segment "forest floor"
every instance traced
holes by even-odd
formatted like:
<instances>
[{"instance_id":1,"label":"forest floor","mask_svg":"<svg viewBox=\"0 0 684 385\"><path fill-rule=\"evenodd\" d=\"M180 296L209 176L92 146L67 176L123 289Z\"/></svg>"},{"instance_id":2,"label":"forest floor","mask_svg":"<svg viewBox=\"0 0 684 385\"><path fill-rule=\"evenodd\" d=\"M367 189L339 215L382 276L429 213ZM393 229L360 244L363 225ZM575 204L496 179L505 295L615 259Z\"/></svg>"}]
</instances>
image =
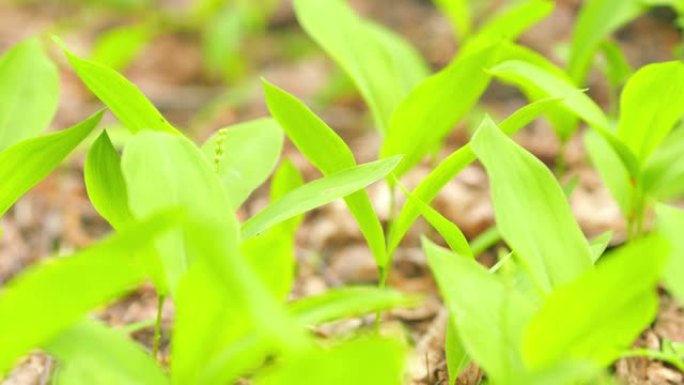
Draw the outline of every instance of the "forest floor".
<instances>
[{"instance_id":1,"label":"forest floor","mask_svg":"<svg viewBox=\"0 0 684 385\"><path fill-rule=\"evenodd\" d=\"M333 63L315 48L293 59L284 54L284 35L302 35L286 0L265 35L249 42L244 54L251 66L243 82L227 86L204 79L198 37L191 33L158 35L125 73L177 127L184 127L195 140L205 140L213 131L228 124L267 115L258 80L260 75L303 99L348 141L360 162L373 160L379 146L379 137L372 129L366 107L352 90L335 93L335 97L324 102L329 77L339 74ZM0 242L0 286L25 267L46 256L62 253L85 246L111 231L88 202L82 178L83 150L71 157L66 164L26 195L1 221L4 234ZM374 262L354 222L342 203L333 203L310 214L297 235L298 276L293 298L322 292L331 287L349 284L372 284L378 280ZM447 384L442 340L447 317L419 244L418 233L433 234L425 224L418 222L397 252L388 285L405 291L427 294L426 303L415 309L394 311L386 315L385 328L402 330L415 346L409 369L413 384ZM436 69L446 65L457 49L446 20L426 0L351 0L360 12L385 24L407 37ZM586 159L581 141L577 138L567 147L568 178L578 177L579 183L571 198L572 208L588 238L610 230L615 230L614 246L625 240L624 225L619 210ZM470 240L494 224L486 176L482 168L475 163L450 182L435 201L435 207L462 229ZM634 68L649 62L669 60L680 38L666 12L657 11L641 17L616 35ZM0 52L23 38L43 31L49 26L74 18L73 8L56 5L13 5L0 2ZM521 42L555 59L559 44L568 43L579 4L579 0L558 0L554 13L523 36ZM62 66L61 104L52 128L61 129L78 121L101 107L66 65L56 49L52 55ZM620 359L613 370L625 384L684 384L684 374L665 364L643 358ZM99 312L99 317L115 327L155 318L156 296L150 285ZM635 344L657 349L663 339L684 341L684 309L663 292L658 318ZM96 34L110 26L129 21L126 17L81 15L78 28L64 30L63 37L76 52L84 53ZM516 136L516 140L548 164L552 164L560 148L548 124L541 119ZM38 353L28 356L1 385L44 384L53 365L51 359ZM526 103L518 91L494 83L484 97L483 108L499 120ZM372 324L371 316L327 325L319 330L321 336L347 333ZM381 217L387 218L390 203L388 190L377 184L368 190ZM592 74L589 94L606 108L611 104L606 87L599 74ZM285 151L309 180L319 175L290 144ZM239 215L247 218L267 203L266 191L257 191ZM469 121L449 136L444 154L465 143ZM403 183L412 188L432 169L427 162L407 175ZM475 366L470 366L457 384L477 384L482 375ZM173 306L167 302L163 313L165 336L169 334L173 318ZM134 336L145 344L151 344L152 329L143 329ZM484 264L493 263L495 250L480 256ZM163 341L163 353L168 355L168 341ZM171 7L180 1L166 1Z\"/></svg>"}]
</instances>

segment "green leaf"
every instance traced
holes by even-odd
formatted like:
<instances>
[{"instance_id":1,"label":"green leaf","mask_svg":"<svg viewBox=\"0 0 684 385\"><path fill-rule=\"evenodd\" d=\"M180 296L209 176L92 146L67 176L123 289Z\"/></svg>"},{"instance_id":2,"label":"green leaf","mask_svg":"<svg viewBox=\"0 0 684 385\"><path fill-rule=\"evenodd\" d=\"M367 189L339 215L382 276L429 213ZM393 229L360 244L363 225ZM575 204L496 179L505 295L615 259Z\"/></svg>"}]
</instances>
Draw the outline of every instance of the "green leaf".
<instances>
[{"instance_id":1,"label":"green leaf","mask_svg":"<svg viewBox=\"0 0 684 385\"><path fill-rule=\"evenodd\" d=\"M601 43L612 33L639 15L646 8L641 4L642 0L592 0L586 2L579 14L576 22L570 49L570 56L568 66L569 73L576 84L581 86L585 83L595 53L599 48Z\"/></svg>"},{"instance_id":2,"label":"green leaf","mask_svg":"<svg viewBox=\"0 0 684 385\"><path fill-rule=\"evenodd\" d=\"M632 206L635 192L629 172L621 160L619 156L606 140L594 131L587 131L583 137L586 151L592 163L599 173L603 181L618 205L623 216L626 217L632 212Z\"/></svg>"},{"instance_id":3,"label":"green leaf","mask_svg":"<svg viewBox=\"0 0 684 385\"><path fill-rule=\"evenodd\" d=\"M421 214L440 235L447 243L452 251L464 257L474 257L469 245L468 241L460 229L456 225L430 206L417 198L412 194L402 185L398 184L399 187L413 204L417 206Z\"/></svg>"},{"instance_id":4,"label":"green leaf","mask_svg":"<svg viewBox=\"0 0 684 385\"><path fill-rule=\"evenodd\" d=\"M284 300L291 291L295 276L296 260L294 253L295 243L295 233L303 217L300 215L271 228L260 236L249 239L241 243L241 251L264 285L268 287L277 299ZM286 160L274 175L271 187L271 202L276 201L291 191L303 185L304 181L300 173L290 161Z\"/></svg>"},{"instance_id":5,"label":"green leaf","mask_svg":"<svg viewBox=\"0 0 684 385\"><path fill-rule=\"evenodd\" d=\"M523 352L527 364L534 369L542 369L567 360L588 361L604 366L618 358L624 349L628 347L650 323L656 315L658 298L656 288L668 249L666 240L659 237L651 237L635 241L602 258L602 262L569 284L556 290L547 298L539 311L530 322L525 333Z\"/></svg>"},{"instance_id":6,"label":"green leaf","mask_svg":"<svg viewBox=\"0 0 684 385\"><path fill-rule=\"evenodd\" d=\"M427 75L427 67L415 49L399 37L379 26L358 17L343 0L331 0L323 2L316 0L295 0L294 5L298 20L304 29L344 70L354 82L373 113L375 123L380 132L386 132L391 115L407 93L421 80Z\"/></svg>"},{"instance_id":7,"label":"green leaf","mask_svg":"<svg viewBox=\"0 0 684 385\"><path fill-rule=\"evenodd\" d=\"M269 110L293 143L304 156L325 175L329 175L357 165L352 152L343 140L305 105L295 97L269 83L264 81L264 90ZM355 218L373 254L377 264L382 267L387 263L385 238L382 226L366 192L360 191L345 198L345 202Z\"/></svg>"},{"instance_id":8,"label":"green leaf","mask_svg":"<svg viewBox=\"0 0 684 385\"><path fill-rule=\"evenodd\" d=\"M91 55L91 59L115 70L119 71L129 66L153 36L152 30L148 24L136 24L134 25L128 25L111 29L99 36L94 45L93 50Z\"/></svg>"},{"instance_id":9,"label":"green leaf","mask_svg":"<svg viewBox=\"0 0 684 385\"><path fill-rule=\"evenodd\" d=\"M128 198L125 181L121 169L121 160L119 154L113 146L106 131L102 133L89 149L84 166L84 175L86 187L90 201L98 212L117 230L122 230L132 221L133 217L128 206Z\"/></svg>"},{"instance_id":10,"label":"green leaf","mask_svg":"<svg viewBox=\"0 0 684 385\"><path fill-rule=\"evenodd\" d=\"M476 159L475 155L472 151L470 144L466 144L451 154L437 165L435 169L423 180L413 192L414 197L428 204L436 197L440 190L462 170ZM501 129L509 134L513 134L534 120L551 106L559 102L562 98L546 98L530 104L518 110L501 124ZM390 228L388 247L388 254L391 255L420 214L419 208L409 200L404 205Z\"/></svg>"},{"instance_id":11,"label":"green leaf","mask_svg":"<svg viewBox=\"0 0 684 385\"><path fill-rule=\"evenodd\" d=\"M242 237L247 239L256 235L281 222L358 191L388 175L394 169L402 158L398 156L382 160L368 163L335 173L309 183L292 191L270 205L243 224L242 229Z\"/></svg>"},{"instance_id":12,"label":"green leaf","mask_svg":"<svg viewBox=\"0 0 684 385\"><path fill-rule=\"evenodd\" d=\"M534 310L532 304L518 292L508 287L473 259L455 255L429 242L424 240L423 247L436 280L460 338L469 356L483 368L495 383L505 383L525 371L520 351L524 329ZM472 288L477 288L475 294Z\"/></svg>"},{"instance_id":13,"label":"green leaf","mask_svg":"<svg viewBox=\"0 0 684 385\"><path fill-rule=\"evenodd\" d=\"M373 287L343 287L329 290L321 294L303 298L288 304L288 308L293 316L303 325L316 325L336 320L358 316L374 312L388 310L401 307L412 307L420 303L419 297L407 295L398 291Z\"/></svg>"},{"instance_id":14,"label":"green leaf","mask_svg":"<svg viewBox=\"0 0 684 385\"><path fill-rule=\"evenodd\" d=\"M196 145L183 136L148 130L138 133L129 141L124 150L121 163L122 171L127 189L130 210L136 218L144 218L156 212L166 210L171 207L183 207L188 213L188 221L225 229L224 240L237 244L238 234L238 224L229 203L228 196L211 164ZM148 269L153 281L161 293L174 292L180 278L185 272L189 263L183 233L180 229L169 233L157 241L156 247L160 261L151 252Z\"/></svg>"},{"instance_id":15,"label":"green leaf","mask_svg":"<svg viewBox=\"0 0 684 385\"><path fill-rule=\"evenodd\" d=\"M277 164L283 144L283 132L273 119L258 119L253 121L239 124L219 130L202 147L203 152L213 165L231 199L232 207L236 210L258 186L264 183Z\"/></svg>"},{"instance_id":16,"label":"green leaf","mask_svg":"<svg viewBox=\"0 0 684 385\"><path fill-rule=\"evenodd\" d=\"M59 365L52 382L56 385L75 385L79 384L98 385L160 385L169 384L168 380L160 367L152 357L135 343L119 332L95 321L85 320L63 332L46 346L45 350L57 359Z\"/></svg>"},{"instance_id":17,"label":"green leaf","mask_svg":"<svg viewBox=\"0 0 684 385\"><path fill-rule=\"evenodd\" d=\"M564 98L561 104L567 112L571 112L598 132L613 148L629 171L631 176L635 178L639 178L639 164L635 156L613 133L609 120L600 108L593 100L583 93L578 93L576 88L569 80L553 71L542 67L535 63L516 60L510 60L493 67L490 71L493 75L507 82L515 84L528 93L537 97L559 97L563 95L573 95ZM571 132L558 132L563 137L567 137Z\"/></svg>"},{"instance_id":18,"label":"green leaf","mask_svg":"<svg viewBox=\"0 0 684 385\"><path fill-rule=\"evenodd\" d=\"M684 230L684 211L670 206L660 204L656 206L657 223L658 227L669 241L671 246L671 254L663 271L664 282L666 286L680 301L684 301L684 240L681 235Z\"/></svg>"},{"instance_id":19,"label":"green leaf","mask_svg":"<svg viewBox=\"0 0 684 385\"><path fill-rule=\"evenodd\" d=\"M502 39L515 40L530 27L550 14L554 8L554 2L547 0L528 0L513 5L497 14L491 19L481 28L480 28L475 36L479 39L485 38L490 39Z\"/></svg>"},{"instance_id":20,"label":"green leaf","mask_svg":"<svg viewBox=\"0 0 684 385\"><path fill-rule=\"evenodd\" d=\"M678 129L669 135L666 139L654 152L644 166L642 182L642 188L651 196L659 200L664 200L679 197L684 193L684 158L680 155L684 153L684 129Z\"/></svg>"},{"instance_id":21,"label":"green leaf","mask_svg":"<svg viewBox=\"0 0 684 385\"><path fill-rule=\"evenodd\" d=\"M500 52L499 44L490 44L477 51L459 58L443 70L420 83L400 104L392 116L388 130L380 152L382 157L404 154L404 159L395 172L398 178L421 160L427 152L434 148L475 105L485 90L492 77L482 69L495 64Z\"/></svg>"},{"instance_id":22,"label":"green leaf","mask_svg":"<svg viewBox=\"0 0 684 385\"><path fill-rule=\"evenodd\" d=\"M80 123L70 128L54 133L22 141L0 152L0 216L4 214L17 200L59 165L66 157L95 127L99 122L103 114L102 111L97 113Z\"/></svg>"},{"instance_id":23,"label":"green leaf","mask_svg":"<svg viewBox=\"0 0 684 385\"><path fill-rule=\"evenodd\" d=\"M62 42L55 38L55 40L62 48L73 69L86 86L94 93L131 132L135 133L142 130L152 130L177 134L179 132L171 125L134 84L112 69L97 62L83 59L71 53Z\"/></svg>"},{"instance_id":24,"label":"green leaf","mask_svg":"<svg viewBox=\"0 0 684 385\"><path fill-rule=\"evenodd\" d=\"M346 385L350 384L361 385L395 385L403 382L403 370L405 358L405 348L397 341L375 338L377 339L359 340L345 343L330 349L314 349L288 360L284 360L275 368L262 375L258 376L254 381L255 385L288 385L292 384L307 385Z\"/></svg>"},{"instance_id":25,"label":"green leaf","mask_svg":"<svg viewBox=\"0 0 684 385\"><path fill-rule=\"evenodd\" d=\"M38 134L48 127L57 109L59 94L59 75L56 67L44 52L39 39L28 39L18 44L4 54L0 59L0 118L0 150Z\"/></svg>"},{"instance_id":26,"label":"green leaf","mask_svg":"<svg viewBox=\"0 0 684 385\"><path fill-rule=\"evenodd\" d=\"M600 48L605 61L602 69L612 87L617 88L624 84L633 74L632 68L619 44L611 41L606 41L601 44Z\"/></svg>"},{"instance_id":27,"label":"green leaf","mask_svg":"<svg viewBox=\"0 0 684 385\"><path fill-rule=\"evenodd\" d=\"M178 214L166 212L134 226L128 230L69 257L53 258L26 270L6 285L0 295L0 338L3 342L0 352L0 373L4 373L18 357L30 349L42 346L54 338L61 332L80 320L89 310L119 296L132 288L144 279L144 273L132 256L178 222Z\"/></svg>"},{"instance_id":28,"label":"green leaf","mask_svg":"<svg viewBox=\"0 0 684 385\"><path fill-rule=\"evenodd\" d=\"M621 114L617 132L618 138L624 142L639 159L643 163L667 136L684 113L684 62L671 62L651 64L640 68L627 82L621 96L620 105Z\"/></svg>"},{"instance_id":29,"label":"green leaf","mask_svg":"<svg viewBox=\"0 0 684 385\"><path fill-rule=\"evenodd\" d=\"M506 242L521 259L537 285L543 290L547 292L574 279L592 266L590 250L587 242L571 211L562 189L551 172L544 164L501 132L494 122L486 117L471 141L473 150L485 167L490 180L491 191L498 229Z\"/></svg>"},{"instance_id":30,"label":"green leaf","mask_svg":"<svg viewBox=\"0 0 684 385\"><path fill-rule=\"evenodd\" d=\"M269 353L298 351L309 346L308 338L304 331L286 312L258 279L237 248L223 241L224 231L214 226L198 225L188 235L196 260L181 281L176 296L176 314L171 362L172 379L174 384L220 385L233 382L241 375L259 365ZM202 312L197 312L197 300L202 301Z\"/></svg>"},{"instance_id":31,"label":"green leaf","mask_svg":"<svg viewBox=\"0 0 684 385\"><path fill-rule=\"evenodd\" d=\"M466 39L472 30L471 11L470 0L433 0L434 3L447 18L448 18L455 33L456 38L463 42Z\"/></svg>"}]
</instances>

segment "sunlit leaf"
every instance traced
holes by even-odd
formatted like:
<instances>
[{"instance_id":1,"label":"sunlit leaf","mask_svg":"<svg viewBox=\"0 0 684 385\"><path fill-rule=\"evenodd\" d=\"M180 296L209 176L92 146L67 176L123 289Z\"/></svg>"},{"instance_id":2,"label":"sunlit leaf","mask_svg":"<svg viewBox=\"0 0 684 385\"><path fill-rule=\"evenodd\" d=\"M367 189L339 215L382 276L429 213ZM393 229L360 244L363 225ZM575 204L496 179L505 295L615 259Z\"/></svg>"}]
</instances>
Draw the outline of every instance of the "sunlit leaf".
<instances>
[{"instance_id":1,"label":"sunlit leaf","mask_svg":"<svg viewBox=\"0 0 684 385\"><path fill-rule=\"evenodd\" d=\"M125 126L134 133L143 130L150 130L174 133L179 133L163 116L136 86L114 70L100 63L80 58L69 51L63 43L56 39L62 47L67 58L78 76L84 83L112 112L121 122Z\"/></svg>"},{"instance_id":2,"label":"sunlit leaf","mask_svg":"<svg viewBox=\"0 0 684 385\"><path fill-rule=\"evenodd\" d=\"M266 285L278 299L284 300L290 292L294 282L296 263L294 252L295 244L295 233L302 219L300 215L271 228L259 236L248 239L242 242L241 251L264 285ZM274 175L272 181L270 199L274 202L304 184L302 176L290 161L286 160Z\"/></svg>"},{"instance_id":3,"label":"sunlit leaf","mask_svg":"<svg viewBox=\"0 0 684 385\"><path fill-rule=\"evenodd\" d=\"M167 212L132 227L128 230L71 256L51 259L28 269L7 284L0 293L0 339L3 343L0 352L0 373L4 373L21 354L48 343L62 331L78 321L91 309L123 294L144 280L144 271L132 254L150 244L157 237L179 222L177 214Z\"/></svg>"},{"instance_id":4,"label":"sunlit leaf","mask_svg":"<svg viewBox=\"0 0 684 385\"><path fill-rule=\"evenodd\" d=\"M59 77L57 69L44 52L39 39L28 39L18 44L5 53L0 59L0 150L38 134L48 127L57 109L59 94Z\"/></svg>"},{"instance_id":5,"label":"sunlit leaf","mask_svg":"<svg viewBox=\"0 0 684 385\"><path fill-rule=\"evenodd\" d=\"M455 124L471 110L485 90L492 76L482 69L495 64L501 50L498 44L490 44L479 50L464 57L460 57L443 70L420 83L401 103L392 116L386 137L382 144L381 153L382 157L404 154L404 159L395 172L398 178L416 164L454 128Z\"/></svg>"},{"instance_id":6,"label":"sunlit leaf","mask_svg":"<svg viewBox=\"0 0 684 385\"><path fill-rule=\"evenodd\" d=\"M522 342L524 328L533 314L534 308L520 293L508 287L473 259L455 255L425 240L423 246L431 268L439 286L457 333L470 357L481 366L494 381L505 383L525 370L519 350Z\"/></svg>"},{"instance_id":7,"label":"sunlit leaf","mask_svg":"<svg viewBox=\"0 0 684 385\"><path fill-rule=\"evenodd\" d=\"M637 16L645 8L641 5L642 0L592 0L584 3L576 22L571 45L568 70L575 84L582 86L585 82L595 53L599 48L602 41L613 32Z\"/></svg>"},{"instance_id":8,"label":"sunlit leaf","mask_svg":"<svg viewBox=\"0 0 684 385\"><path fill-rule=\"evenodd\" d=\"M315 325L327 322L383 310L401 307L413 307L420 302L418 297L404 294L394 290L380 289L373 287L345 287L326 291L322 294L302 298L289 304L288 308L296 319L304 325Z\"/></svg>"},{"instance_id":9,"label":"sunlit leaf","mask_svg":"<svg viewBox=\"0 0 684 385\"><path fill-rule=\"evenodd\" d=\"M257 187L264 183L277 164L283 144L283 136L281 128L272 119L259 119L222 129L212 136L202 147L203 152L213 165L230 197L233 209L237 209Z\"/></svg>"},{"instance_id":10,"label":"sunlit leaf","mask_svg":"<svg viewBox=\"0 0 684 385\"><path fill-rule=\"evenodd\" d=\"M127 142L122 158L121 166L128 194L130 210L136 218L143 218L155 212L173 207L181 207L187 210L189 221L212 225L225 229L224 241L237 243L238 225L227 195L216 172L199 148L183 136L147 130L137 134ZM160 260L156 260L155 253L150 253L148 260L149 274L160 292L174 291L180 278L186 270L189 262L181 229L163 235L156 243Z\"/></svg>"},{"instance_id":11,"label":"sunlit leaf","mask_svg":"<svg viewBox=\"0 0 684 385\"><path fill-rule=\"evenodd\" d=\"M671 253L663 272L664 283L667 287L680 301L684 301L684 239L681 234L684 230L684 212L679 209L661 204L656 206L656 210L658 226L669 241L671 246Z\"/></svg>"},{"instance_id":12,"label":"sunlit leaf","mask_svg":"<svg viewBox=\"0 0 684 385\"><path fill-rule=\"evenodd\" d=\"M554 291L545 301L540 310L531 321L526 330L523 348L526 363L533 369L541 369L555 364L563 360L588 360L599 365L606 365L619 357L622 351L632 343L653 319L657 311L658 298L656 288L668 250L667 243L662 237L652 237L633 242L602 258L596 269L589 270L571 283Z\"/></svg>"},{"instance_id":13,"label":"sunlit leaf","mask_svg":"<svg viewBox=\"0 0 684 385\"><path fill-rule=\"evenodd\" d=\"M628 80L622 93L620 103L620 119L617 132L618 138L628 146L641 162L645 161L649 156L667 136L684 113L684 62L671 62L651 64L641 68Z\"/></svg>"},{"instance_id":14,"label":"sunlit leaf","mask_svg":"<svg viewBox=\"0 0 684 385\"><path fill-rule=\"evenodd\" d=\"M128 206L128 198L125 181L121 169L121 158L112 144L106 131L103 131L96 141L91 145L86 158L84 169L84 175L88 196L95 209L116 229L121 230L134 219Z\"/></svg>"},{"instance_id":15,"label":"sunlit leaf","mask_svg":"<svg viewBox=\"0 0 684 385\"><path fill-rule=\"evenodd\" d=\"M132 62L153 36L150 26L145 24L135 24L114 28L107 31L98 37L92 50L91 59L118 71L124 69Z\"/></svg>"},{"instance_id":16,"label":"sunlit leaf","mask_svg":"<svg viewBox=\"0 0 684 385\"><path fill-rule=\"evenodd\" d=\"M376 338L372 339L348 342L329 349L313 349L306 353L278 363L277 367L256 378L254 384L259 385L288 385L292 384L309 385L346 385L350 384L367 385L395 385L403 381L403 370L405 358L405 348L397 341Z\"/></svg>"},{"instance_id":17,"label":"sunlit leaf","mask_svg":"<svg viewBox=\"0 0 684 385\"><path fill-rule=\"evenodd\" d=\"M470 144L466 144L441 161L419 185L411 193L418 199L428 204L437 196L440 190L462 170L476 159L475 155L472 151ZM558 103L561 98L547 98L530 104L518 110L503 122L500 128L508 134L513 134L534 120L548 108ZM388 245L389 255L394 251L410 227L420 215L420 211L417 206L408 200L402 208L392 224L389 235Z\"/></svg>"},{"instance_id":18,"label":"sunlit leaf","mask_svg":"<svg viewBox=\"0 0 684 385\"><path fill-rule=\"evenodd\" d=\"M300 152L325 175L341 171L355 166L356 162L351 151L344 141L324 122L305 105L292 95L265 81L263 81L267 104L271 113ZM346 203L359 225L360 229L368 243L378 266L383 267L387 262L385 238L382 226L365 191L360 191L345 198Z\"/></svg>"},{"instance_id":19,"label":"sunlit leaf","mask_svg":"<svg viewBox=\"0 0 684 385\"><path fill-rule=\"evenodd\" d=\"M632 207L635 190L632 184L630 175L624 164L611 146L597 133L593 131L587 131L583 136L586 151L592 163L598 172L625 217L632 211Z\"/></svg>"},{"instance_id":20,"label":"sunlit leaf","mask_svg":"<svg viewBox=\"0 0 684 385\"><path fill-rule=\"evenodd\" d=\"M99 123L103 112L99 112L70 128L43 136L22 141L0 152L0 216L4 214L18 199L59 165L66 157L95 127Z\"/></svg>"},{"instance_id":21,"label":"sunlit leaf","mask_svg":"<svg viewBox=\"0 0 684 385\"><path fill-rule=\"evenodd\" d=\"M427 67L415 49L399 37L380 26L362 19L342 0L329 0L324 2L317 0L295 0L294 5L298 20L304 29L344 70L354 82L373 113L376 126L382 132L386 131L390 117L405 95L423 78L427 75Z\"/></svg>"},{"instance_id":22,"label":"sunlit leaf","mask_svg":"<svg viewBox=\"0 0 684 385\"><path fill-rule=\"evenodd\" d=\"M643 189L650 195L657 199L662 200L670 199L680 196L684 193L684 158L680 155L684 154L684 130L680 129L675 131L663 141L659 148L655 150L644 166L642 184Z\"/></svg>"},{"instance_id":23,"label":"sunlit leaf","mask_svg":"<svg viewBox=\"0 0 684 385\"><path fill-rule=\"evenodd\" d=\"M54 385L141 385L145 384L156 385L170 384L162 370L151 356L141 349L139 345L121 333L95 321L84 320L62 333L45 347L45 350L60 363L53 379Z\"/></svg>"},{"instance_id":24,"label":"sunlit leaf","mask_svg":"<svg viewBox=\"0 0 684 385\"><path fill-rule=\"evenodd\" d=\"M256 235L281 222L358 191L388 175L394 169L402 158L398 156L361 165L329 175L309 183L292 191L270 205L243 224L242 229L242 236L246 239Z\"/></svg>"},{"instance_id":25,"label":"sunlit leaf","mask_svg":"<svg viewBox=\"0 0 684 385\"><path fill-rule=\"evenodd\" d=\"M537 285L543 290L548 291L574 279L592 266L589 246L571 211L562 189L551 172L544 164L505 135L487 116L471 141L474 151L487 170L498 228L503 238L520 257Z\"/></svg>"},{"instance_id":26,"label":"sunlit leaf","mask_svg":"<svg viewBox=\"0 0 684 385\"><path fill-rule=\"evenodd\" d=\"M400 184L399 185L400 188L411 202L416 205L422 215L447 243L453 252L466 257L474 257L466 238L458 226L446 218L439 212L416 197Z\"/></svg>"}]
</instances>

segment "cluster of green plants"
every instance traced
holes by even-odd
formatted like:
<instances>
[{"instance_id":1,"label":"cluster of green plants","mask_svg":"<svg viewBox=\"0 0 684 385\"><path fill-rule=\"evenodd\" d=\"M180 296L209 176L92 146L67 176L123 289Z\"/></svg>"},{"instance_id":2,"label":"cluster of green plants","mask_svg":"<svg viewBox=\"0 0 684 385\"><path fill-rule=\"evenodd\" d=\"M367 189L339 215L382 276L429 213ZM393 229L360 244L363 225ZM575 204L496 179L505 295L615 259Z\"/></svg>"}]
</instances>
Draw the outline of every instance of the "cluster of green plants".
<instances>
[{"instance_id":1,"label":"cluster of green plants","mask_svg":"<svg viewBox=\"0 0 684 385\"><path fill-rule=\"evenodd\" d=\"M21 273L0 290L0 375L8 372L22 355L39 348L58 360L52 379L55 384L229 384L246 377L256 384L396 384L405 382L404 366L410 343L369 329L352 337L320 339L308 331L311 326L364 314L381 313L391 308L417 306L422 299L385 288L393 254L420 215L436 230L448 248L423 237L423 248L449 313L445 348L451 384L471 361L482 367L490 384L612 384L609 367L620 357L647 356L684 371L684 347L666 340L660 350L630 349L632 343L657 315L659 284L684 301L684 212L667 203L684 195L684 130L679 124L684 111L684 63L677 61L650 64L633 72L610 34L655 5L683 9L680 1L590 0L580 9L565 69L514 41L554 9L552 0L528 0L512 3L489 18L475 17L468 1L435 1L452 23L461 48L448 66L434 73L411 45L393 31L357 15L344 0L294 0L293 4L300 26L338 64L366 102L381 141L377 160L360 165L343 139L298 98L265 79L262 87L271 116L220 129L201 146L171 124L132 82L95 58L79 58L57 38L71 69L131 134L118 149L104 129L88 147L83 176L91 204L113 229L113 235L72 255L51 257ZM30 39L11 48L0 61L0 216L26 192L46 176L96 130L104 111L57 133L43 134L57 109L59 81L57 69L43 51L40 40ZM313 297L287 301L295 278L294 237L305 213L343 197L374 257L379 273L378 287L341 287ZM560 184L565 167L562 152L553 171L509 137L541 116L548 120L563 145L576 135L581 123L587 152L624 215L629 239L607 251L613 233L587 240L567 203L575 183ZM489 176L496 226L470 242L457 226L429 205L444 186L477 159ZM113 329L88 315L146 282L154 284L160 305L152 347L147 349L128 337L131 329ZM517 87L531 102L498 123L474 111L493 79ZM445 137L462 121L480 121L469 142L442 159L412 192L402 186L400 178L428 157L440 153ZM620 106L606 113L581 89L595 63L604 71ZM158 364L162 304L171 300L175 307L168 368ZM306 184L294 165L281 155L286 137L323 176ZM375 182L388 183L392 201L389 223L381 222L365 188ZM260 212L241 222L234 214L257 188L268 182L270 203ZM498 263L488 269L474 258L498 243ZM407 197L400 208L396 195Z\"/></svg>"}]
</instances>

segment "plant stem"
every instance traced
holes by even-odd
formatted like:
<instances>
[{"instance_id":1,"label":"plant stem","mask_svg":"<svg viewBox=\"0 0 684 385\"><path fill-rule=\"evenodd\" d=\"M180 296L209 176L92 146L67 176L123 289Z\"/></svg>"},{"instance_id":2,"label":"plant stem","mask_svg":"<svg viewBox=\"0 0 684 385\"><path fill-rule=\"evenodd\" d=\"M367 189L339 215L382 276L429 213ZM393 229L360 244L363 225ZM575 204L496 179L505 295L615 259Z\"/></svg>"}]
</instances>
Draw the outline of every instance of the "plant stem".
<instances>
[{"instance_id":1,"label":"plant stem","mask_svg":"<svg viewBox=\"0 0 684 385\"><path fill-rule=\"evenodd\" d=\"M162 314L163 306L165 299L165 295L159 295L158 298L157 314L154 333L153 342L153 356L157 361L158 357L159 347L161 339L161 330Z\"/></svg>"},{"instance_id":2,"label":"plant stem","mask_svg":"<svg viewBox=\"0 0 684 385\"><path fill-rule=\"evenodd\" d=\"M474 256L476 257L493 246L501 240L501 235L498 230L497 226L492 226L480 234L474 239L470 242L470 246Z\"/></svg>"}]
</instances>

